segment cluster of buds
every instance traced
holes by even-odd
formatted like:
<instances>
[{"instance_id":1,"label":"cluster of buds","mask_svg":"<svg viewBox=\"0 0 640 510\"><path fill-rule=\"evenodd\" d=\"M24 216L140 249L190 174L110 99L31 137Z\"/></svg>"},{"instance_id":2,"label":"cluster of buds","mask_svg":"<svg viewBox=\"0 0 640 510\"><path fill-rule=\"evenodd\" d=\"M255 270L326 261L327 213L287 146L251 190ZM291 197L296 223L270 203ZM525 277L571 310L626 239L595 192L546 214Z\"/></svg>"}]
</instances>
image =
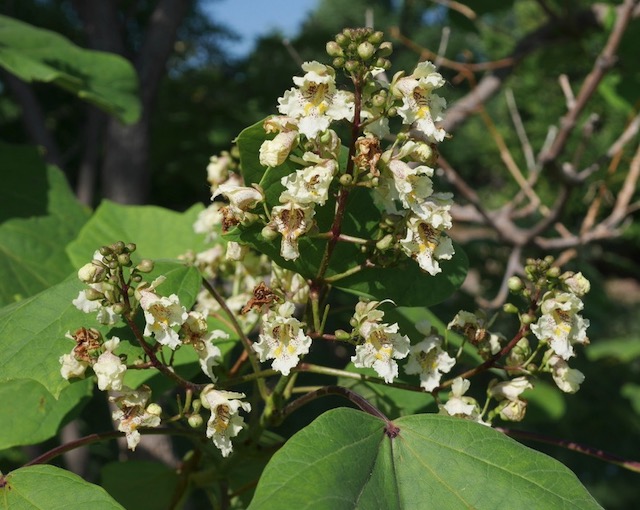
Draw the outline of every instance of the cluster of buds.
<instances>
[{"instance_id":1,"label":"cluster of buds","mask_svg":"<svg viewBox=\"0 0 640 510\"><path fill-rule=\"evenodd\" d=\"M134 296L135 286L142 282L142 274L152 272L154 265L151 260L143 259L134 268L131 258L136 249L136 244L119 241L107 246L103 246L94 253L92 261L82 266L78 272L78 278L89 287L81 291L73 303L78 309L86 313L97 313L98 322L109 325L115 324L123 313L130 313L132 309L130 299Z\"/></svg>"},{"instance_id":2,"label":"cluster of buds","mask_svg":"<svg viewBox=\"0 0 640 510\"><path fill-rule=\"evenodd\" d=\"M337 35L333 41L329 41L326 45L326 53L333 58L332 66L337 69L344 68L346 72L356 75L362 74L373 67L389 71L391 64L387 57L391 55L393 48L391 43L384 40L384 34L380 31L374 31L369 28L347 28Z\"/></svg>"}]
</instances>

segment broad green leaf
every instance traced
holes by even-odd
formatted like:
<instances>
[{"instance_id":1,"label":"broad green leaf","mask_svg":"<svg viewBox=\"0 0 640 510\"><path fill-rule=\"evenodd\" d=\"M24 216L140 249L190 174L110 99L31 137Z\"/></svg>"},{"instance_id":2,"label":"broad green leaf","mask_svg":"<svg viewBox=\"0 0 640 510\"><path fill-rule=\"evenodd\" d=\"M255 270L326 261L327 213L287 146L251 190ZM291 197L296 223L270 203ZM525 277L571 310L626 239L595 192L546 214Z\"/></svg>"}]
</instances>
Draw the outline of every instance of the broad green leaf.
<instances>
[{"instance_id":1,"label":"broad green leaf","mask_svg":"<svg viewBox=\"0 0 640 510\"><path fill-rule=\"evenodd\" d=\"M131 242L137 244L137 250L134 254L135 257L153 259L176 258L189 250L202 251L206 248L203 235L193 233L193 225L199 213L204 207L199 203L183 213L176 212L155 206L137 206L121 205L105 200L97 209L91 219L87 222L77 238L67 246L67 252L73 264L79 268L91 260L94 252L102 246L122 240L126 243Z\"/></svg>"},{"instance_id":2,"label":"broad green leaf","mask_svg":"<svg viewBox=\"0 0 640 510\"><path fill-rule=\"evenodd\" d=\"M3 418L2 433L0 437L0 449L7 448L18 445L27 445L39 443L53 437L57 432L70 412L80 404L83 399L88 398L92 395L94 382L90 379L75 382L63 390L57 400L43 385L31 379L15 379L0 382L0 414Z\"/></svg>"},{"instance_id":3,"label":"broad green leaf","mask_svg":"<svg viewBox=\"0 0 640 510\"><path fill-rule=\"evenodd\" d=\"M140 117L141 105L138 95L138 84L136 72L130 62L115 54L83 49L75 45L64 37L54 32L36 27L6 16L0 16L0 66L27 82L35 81L50 82L66 90L116 116L125 123L133 123Z\"/></svg>"},{"instance_id":4,"label":"broad green leaf","mask_svg":"<svg viewBox=\"0 0 640 510\"><path fill-rule=\"evenodd\" d=\"M18 469L0 478L0 510L65 510L72 509L111 510L125 510L103 488L89 483L71 472L49 465L36 465Z\"/></svg>"},{"instance_id":5,"label":"broad green leaf","mask_svg":"<svg viewBox=\"0 0 640 510\"><path fill-rule=\"evenodd\" d=\"M4 353L0 360L0 371L3 379L22 379L27 378L40 382L56 399L70 383L61 377L59 358L62 354L69 353L74 345L73 341L65 337L66 332L75 330L80 327L95 327L105 334L109 328L98 324L93 314L86 314L77 309L71 302L85 286L74 274L66 280L30 298L0 309L0 351Z\"/></svg>"},{"instance_id":6,"label":"broad green leaf","mask_svg":"<svg viewBox=\"0 0 640 510\"><path fill-rule=\"evenodd\" d=\"M3 184L0 188L0 273L0 307L33 295L66 278L73 269L65 252L65 244L74 239L89 216L88 212L78 203L70 189L63 174L57 168L45 165L34 147L16 146L0 143L0 160L3 166Z\"/></svg>"},{"instance_id":7,"label":"broad green leaf","mask_svg":"<svg viewBox=\"0 0 640 510\"><path fill-rule=\"evenodd\" d=\"M176 471L161 463L148 461L132 460L126 462L116 462L105 465L101 471L101 485L115 500L126 508L140 510L153 510L168 508L179 481Z\"/></svg>"},{"instance_id":8,"label":"broad green leaf","mask_svg":"<svg viewBox=\"0 0 640 510\"><path fill-rule=\"evenodd\" d=\"M85 286L74 273L66 280L32 297L10 306L0 309L0 350L4 353L0 360L0 371L3 379L19 379L28 378L39 382L57 398L61 391L70 384L60 376L59 357L63 354L70 352L74 345L73 341L65 337L65 332L72 332L81 327L94 327L108 337L112 335L120 337L122 341L122 352L126 353L127 340L132 343L134 338L132 333L123 327L123 323L114 325L117 329L110 334L111 326L105 326L96 322L95 314L86 314L77 309L71 302ZM164 261L160 265L170 277L159 288L160 293L168 295L176 292L189 308L194 301L199 283L199 277L195 278L196 269L176 262Z\"/></svg>"},{"instance_id":9,"label":"broad green leaf","mask_svg":"<svg viewBox=\"0 0 640 510\"><path fill-rule=\"evenodd\" d=\"M264 510L290 508L333 510L383 508L387 510L423 508L462 509L567 509L584 510L600 508L573 473L554 459L526 447L490 428L465 420L435 415L412 415L393 421L400 433L392 440L385 432L385 423L379 419L356 410L342 408L327 412L292 437L274 456L261 477L250 509Z\"/></svg>"}]
</instances>

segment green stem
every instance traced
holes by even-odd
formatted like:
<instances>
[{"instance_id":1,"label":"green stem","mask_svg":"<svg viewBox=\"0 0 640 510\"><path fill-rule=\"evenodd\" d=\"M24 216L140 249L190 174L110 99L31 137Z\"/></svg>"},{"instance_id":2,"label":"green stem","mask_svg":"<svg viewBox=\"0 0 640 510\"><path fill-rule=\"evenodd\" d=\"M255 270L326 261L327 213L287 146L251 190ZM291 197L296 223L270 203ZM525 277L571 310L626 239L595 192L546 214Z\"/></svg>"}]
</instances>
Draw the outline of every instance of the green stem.
<instances>
[{"instance_id":1,"label":"green stem","mask_svg":"<svg viewBox=\"0 0 640 510\"><path fill-rule=\"evenodd\" d=\"M357 273L361 271L366 268L376 267L368 260L361 264L341 273L327 277L323 278L326 283L333 283L340 280Z\"/></svg>"},{"instance_id":2,"label":"green stem","mask_svg":"<svg viewBox=\"0 0 640 510\"><path fill-rule=\"evenodd\" d=\"M260 364L255 352L252 347L252 343L243 330L232 311L229 308L225 300L211 284L204 278L202 280L204 286L207 290L218 303L227 315L240 339L247 354L254 373L257 373L261 371ZM269 392L266 386L264 379L258 378L256 381L261 397L266 400L269 396Z\"/></svg>"},{"instance_id":3,"label":"green stem","mask_svg":"<svg viewBox=\"0 0 640 510\"><path fill-rule=\"evenodd\" d=\"M224 388L231 387L248 382L273 376L279 374L279 372L275 370L271 369L267 369L257 372L252 372L252 373L226 380L217 384L218 387Z\"/></svg>"}]
</instances>

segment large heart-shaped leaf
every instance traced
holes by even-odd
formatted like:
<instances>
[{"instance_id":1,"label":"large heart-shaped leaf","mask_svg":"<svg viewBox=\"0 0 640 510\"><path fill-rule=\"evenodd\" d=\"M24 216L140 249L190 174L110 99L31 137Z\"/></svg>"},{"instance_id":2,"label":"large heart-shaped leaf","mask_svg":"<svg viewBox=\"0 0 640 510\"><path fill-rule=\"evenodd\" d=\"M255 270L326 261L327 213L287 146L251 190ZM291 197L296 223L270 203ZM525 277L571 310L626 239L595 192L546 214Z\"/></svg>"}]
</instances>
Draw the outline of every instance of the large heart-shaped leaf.
<instances>
[{"instance_id":1,"label":"large heart-shaped leaf","mask_svg":"<svg viewBox=\"0 0 640 510\"><path fill-rule=\"evenodd\" d=\"M36 465L18 469L0 478L0 510L56 510L79 509L104 510L125 510L102 488L85 481L77 475L57 467L46 465Z\"/></svg>"},{"instance_id":2,"label":"large heart-shaped leaf","mask_svg":"<svg viewBox=\"0 0 640 510\"><path fill-rule=\"evenodd\" d=\"M206 248L203 235L194 233L193 225L203 208L202 204L196 204L182 214L156 206L138 206L122 205L104 200L73 242L68 245L67 252L72 262L76 267L80 267L92 259L93 254L100 246L113 243L117 241L132 242L137 245L136 258L169 259L176 258L189 250L202 251Z\"/></svg>"},{"instance_id":3,"label":"large heart-shaped leaf","mask_svg":"<svg viewBox=\"0 0 640 510\"><path fill-rule=\"evenodd\" d=\"M68 185L65 176L55 167L47 167L34 147L16 146L0 143L0 159L3 169L3 184L0 188L0 273L0 307L33 295L63 280L73 269L65 252L65 245L75 237L89 217L88 212L78 203Z\"/></svg>"},{"instance_id":4,"label":"large heart-shaped leaf","mask_svg":"<svg viewBox=\"0 0 640 510\"><path fill-rule=\"evenodd\" d=\"M518 443L491 428L469 421L436 415L416 415L403 417L393 421L399 430L395 437L385 431L386 422L359 411L343 408L327 412L294 436L274 456L262 475L249 509L264 510L290 508L334 510L383 508L387 510L434 508L451 509L566 509L585 510L601 508L580 483L573 473L557 461Z\"/></svg>"},{"instance_id":5,"label":"large heart-shaped leaf","mask_svg":"<svg viewBox=\"0 0 640 510\"><path fill-rule=\"evenodd\" d=\"M133 123L140 117L141 106L137 91L138 83L136 72L130 62L115 54L83 49L73 44L66 38L54 32L34 27L21 21L0 15L0 65L26 82L37 81L50 82L66 90L116 116L125 123Z\"/></svg>"}]
</instances>

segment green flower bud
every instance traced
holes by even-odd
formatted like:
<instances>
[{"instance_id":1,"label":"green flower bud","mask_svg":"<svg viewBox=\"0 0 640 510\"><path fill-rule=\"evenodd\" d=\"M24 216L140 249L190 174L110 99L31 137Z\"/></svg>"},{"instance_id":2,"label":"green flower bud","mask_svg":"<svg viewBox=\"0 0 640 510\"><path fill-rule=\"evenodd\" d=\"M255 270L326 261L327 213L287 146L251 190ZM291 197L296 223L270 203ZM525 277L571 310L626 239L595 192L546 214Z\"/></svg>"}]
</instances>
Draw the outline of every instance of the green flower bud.
<instances>
[{"instance_id":1,"label":"green flower bud","mask_svg":"<svg viewBox=\"0 0 640 510\"><path fill-rule=\"evenodd\" d=\"M528 325L534 322L535 321L535 317L528 313L526 313L521 315L520 319L522 324L524 325Z\"/></svg>"},{"instance_id":2,"label":"green flower bud","mask_svg":"<svg viewBox=\"0 0 640 510\"><path fill-rule=\"evenodd\" d=\"M551 266L555 260L553 256L549 255L544 258L544 262L547 266Z\"/></svg>"},{"instance_id":3,"label":"green flower bud","mask_svg":"<svg viewBox=\"0 0 640 510\"><path fill-rule=\"evenodd\" d=\"M198 413L200 410L202 406L202 403L200 399L194 399L192 402L191 406L194 412L194 413Z\"/></svg>"},{"instance_id":4,"label":"green flower bud","mask_svg":"<svg viewBox=\"0 0 640 510\"><path fill-rule=\"evenodd\" d=\"M337 340L343 341L347 341L351 339L351 334L343 330L340 329L335 331L335 336Z\"/></svg>"},{"instance_id":5,"label":"green flower bud","mask_svg":"<svg viewBox=\"0 0 640 510\"><path fill-rule=\"evenodd\" d=\"M90 301L94 301L103 299L105 297L103 293L97 290L90 287L84 290L86 298Z\"/></svg>"},{"instance_id":6,"label":"green flower bud","mask_svg":"<svg viewBox=\"0 0 640 510\"><path fill-rule=\"evenodd\" d=\"M503 310L506 314L507 313L513 314L518 313L518 309L514 304L510 303L505 303L503 306Z\"/></svg>"},{"instance_id":7,"label":"green flower bud","mask_svg":"<svg viewBox=\"0 0 640 510\"><path fill-rule=\"evenodd\" d=\"M382 107L385 103L387 98L380 94L377 94L373 96L371 101L372 101L373 106L378 107Z\"/></svg>"},{"instance_id":8,"label":"green flower bud","mask_svg":"<svg viewBox=\"0 0 640 510\"><path fill-rule=\"evenodd\" d=\"M140 272L143 273L147 273L151 272L154 268L154 263L152 260L148 259L142 259L138 264L135 269Z\"/></svg>"},{"instance_id":9,"label":"green flower bud","mask_svg":"<svg viewBox=\"0 0 640 510\"><path fill-rule=\"evenodd\" d=\"M388 41L383 41L380 45L378 49L377 54L379 57L386 57L390 56L393 51L393 47L392 43Z\"/></svg>"},{"instance_id":10,"label":"green flower bud","mask_svg":"<svg viewBox=\"0 0 640 510\"><path fill-rule=\"evenodd\" d=\"M350 43L349 38L343 33L341 33L336 35L335 40L337 44L344 48L345 47Z\"/></svg>"},{"instance_id":11,"label":"green flower bud","mask_svg":"<svg viewBox=\"0 0 640 510\"><path fill-rule=\"evenodd\" d=\"M124 311L124 305L121 303L117 303L113 305L113 312L118 315L121 315Z\"/></svg>"},{"instance_id":12,"label":"green flower bud","mask_svg":"<svg viewBox=\"0 0 640 510\"><path fill-rule=\"evenodd\" d=\"M334 57L340 57L344 55L343 51L339 44L337 42L333 41L329 41L326 45L326 51L329 56Z\"/></svg>"},{"instance_id":13,"label":"green flower bud","mask_svg":"<svg viewBox=\"0 0 640 510\"><path fill-rule=\"evenodd\" d=\"M105 275L105 271L104 267L96 265L92 263L88 263L78 270L78 278L82 281L86 283L96 283L104 279Z\"/></svg>"},{"instance_id":14,"label":"green flower bud","mask_svg":"<svg viewBox=\"0 0 640 510\"><path fill-rule=\"evenodd\" d=\"M125 246L125 248L128 253L132 253L136 251L137 247L135 243L127 243Z\"/></svg>"},{"instance_id":15,"label":"green flower bud","mask_svg":"<svg viewBox=\"0 0 640 510\"><path fill-rule=\"evenodd\" d=\"M397 116L397 109L396 107L392 107L388 109L387 114L389 117L393 117Z\"/></svg>"},{"instance_id":16,"label":"green flower bud","mask_svg":"<svg viewBox=\"0 0 640 510\"><path fill-rule=\"evenodd\" d=\"M513 276L509 278L508 283L508 288L513 292L517 292L521 291L524 285L522 281L519 277L515 276Z\"/></svg>"},{"instance_id":17,"label":"green flower bud","mask_svg":"<svg viewBox=\"0 0 640 510\"><path fill-rule=\"evenodd\" d=\"M364 60L369 60L373 56L375 51L375 47L369 42L364 42L358 45L357 52L360 58Z\"/></svg>"},{"instance_id":18,"label":"green flower bud","mask_svg":"<svg viewBox=\"0 0 640 510\"><path fill-rule=\"evenodd\" d=\"M357 61L353 60L349 60L345 62L345 66L344 67L347 71L352 73L358 70L360 66L360 65Z\"/></svg>"},{"instance_id":19,"label":"green flower bud","mask_svg":"<svg viewBox=\"0 0 640 510\"><path fill-rule=\"evenodd\" d=\"M339 180L341 185L344 186L351 186L353 183L353 176L349 174L343 174L340 178Z\"/></svg>"},{"instance_id":20,"label":"green flower bud","mask_svg":"<svg viewBox=\"0 0 640 510\"><path fill-rule=\"evenodd\" d=\"M123 253L119 255L118 256L118 263L122 266L129 267L131 264L131 259L129 253Z\"/></svg>"},{"instance_id":21,"label":"green flower bud","mask_svg":"<svg viewBox=\"0 0 640 510\"><path fill-rule=\"evenodd\" d=\"M162 409L159 405L155 403L152 403L147 406L146 411L150 414L157 416L160 416L162 413Z\"/></svg>"},{"instance_id":22,"label":"green flower bud","mask_svg":"<svg viewBox=\"0 0 640 510\"><path fill-rule=\"evenodd\" d=\"M393 236L389 234L387 234L381 239L376 243L376 248L380 250L381 251L385 251L392 247L393 245Z\"/></svg>"},{"instance_id":23,"label":"green flower bud","mask_svg":"<svg viewBox=\"0 0 640 510\"><path fill-rule=\"evenodd\" d=\"M198 414L195 414L188 417L188 422L189 426L193 428L197 428L201 427L204 422L202 416Z\"/></svg>"},{"instance_id":24,"label":"green flower bud","mask_svg":"<svg viewBox=\"0 0 640 510\"><path fill-rule=\"evenodd\" d=\"M549 268L546 274L549 278L558 278L560 275L560 268L556 266Z\"/></svg>"},{"instance_id":25,"label":"green flower bud","mask_svg":"<svg viewBox=\"0 0 640 510\"><path fill-rule=\"evenodd\" d=\"M368 37L368 41L373 44L376 45L380 44L383 40L385 34L381 31L375 31Z\"/></svg>"},{"instance_id":26,"label":"green flower bud","mask_svg":"<svg viewBox=\"0 0 640 510\"><path fill-rule=\"evenodd\" d=\"M115 243L111 245L111 246L113 250L116 254L120 254L123 253L125 247L125 243L123 241L119 241Z\"/></svg>"},{"instance_id":27,"label":"green flower bud","mask_svg":"<svg viewBox=\"0 0 640 510\"><path fill-rule=\"evenodd\" d=\"M269 241L275 240L278 236L279 235L277 231L272 227L268 225L262 229L261 234L263 238Z\"/></svg>"},{"instance_id":28,"label":"green flower bud","mask_svg":"<svg viewBox=\"0 0 640 510\"><path fill-rule=\"evenodd\" d=\"M338 57L334 58L332 63L333 67L339 69L345 66L345 61L344 57Z\"/></svg>"},{"instance_id":29,"label":"green flower bud","mask_svg":"<svg viewBox=\"0 0 640 510\"><path fill-rule=\"evenodd\" d=\"M106 256L111 254L112 253L112 249L108 246L102 246L99 250L99 251L102 256Z\"/></svg>"}]
</instances>

